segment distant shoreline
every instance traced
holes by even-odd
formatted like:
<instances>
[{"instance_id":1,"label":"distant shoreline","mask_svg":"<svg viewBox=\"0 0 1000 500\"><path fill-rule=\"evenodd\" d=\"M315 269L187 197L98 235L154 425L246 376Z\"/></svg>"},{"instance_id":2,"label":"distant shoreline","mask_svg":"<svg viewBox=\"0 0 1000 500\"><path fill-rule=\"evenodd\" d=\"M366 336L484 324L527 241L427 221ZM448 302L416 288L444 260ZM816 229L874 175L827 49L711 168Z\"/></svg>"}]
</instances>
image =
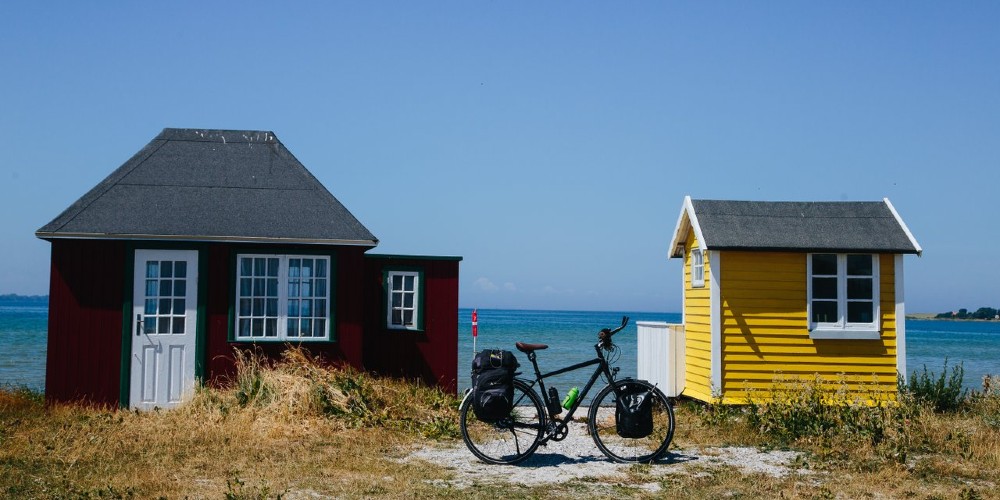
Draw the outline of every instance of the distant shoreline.
<instances>
[{"instance_id":1,"label":"distant shoreline","mask_svg":"<svg viewBox=\"0 0 1000 500\"><path fill-rule=\"evenodd\" d=\"M961 322L989 322L998 321L995 319L962 318L938 318L936 313L910 313L905 315L905 319L938 321Z\"/></svg>"},{"instance_id":2,"label":"distant shoreline","mask_svg":"<svg viewBox=\"0 0 1000 500\"><path fill-rule=\"evenodd\" d=\"M31 295L31 296L12 294L7 294L5 295L0 295L0 304L9 305L47 305L49 301L49 297L46 295Z\"/></svg>"}]
</instances>

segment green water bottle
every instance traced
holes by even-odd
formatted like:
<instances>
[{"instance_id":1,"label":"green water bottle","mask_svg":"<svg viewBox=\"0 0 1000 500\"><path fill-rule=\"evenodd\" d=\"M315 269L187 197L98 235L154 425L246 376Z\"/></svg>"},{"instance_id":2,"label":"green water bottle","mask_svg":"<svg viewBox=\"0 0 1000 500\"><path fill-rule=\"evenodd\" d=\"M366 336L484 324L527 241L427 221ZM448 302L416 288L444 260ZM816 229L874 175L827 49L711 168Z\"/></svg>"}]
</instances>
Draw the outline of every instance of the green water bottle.
<instances>
[{"instance_id":1,"label":"green water bottle","mask_svg":"<svg viewBox=\"0 0 1000 500\"><path fill-rule=\"evenodd\" d=\"M573 387L573 388L569 390L562 402L562 407L569 410L576 401L579 394L579 391L577 387Z\"/></svg>"}]
</instances>

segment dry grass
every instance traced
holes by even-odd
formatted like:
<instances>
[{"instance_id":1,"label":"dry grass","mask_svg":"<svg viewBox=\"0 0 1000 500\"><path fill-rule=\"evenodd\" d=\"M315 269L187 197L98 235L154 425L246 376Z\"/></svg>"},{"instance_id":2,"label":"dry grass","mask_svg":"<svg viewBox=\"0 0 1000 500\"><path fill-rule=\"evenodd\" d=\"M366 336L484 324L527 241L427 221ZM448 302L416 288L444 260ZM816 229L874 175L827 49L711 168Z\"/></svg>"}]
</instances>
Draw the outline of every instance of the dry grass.
<instances>
[{"instance_id":1,"label":"dry grass","mask_svg":"<svg viewBox=\"0 0 1000 500\"><path fill-rule=\"evenodd\" d=\"M330 369L310 359L303 351L291 350L280 363L270 367L255 356L242 356L237 379L228 390L201 389L190 402L172 411L135 412L65 406L45 407L37 396L27 391L0 391L0 497L205 497L266 498L292 491L313 491L336 496L393 495L421 488L423 478L440 476L431 469L402 465L386 458L401 456L413 444L428 439L453 439L457 436L456 401L453 396L406 381L374 378L350 369Z\"/></svg>"},{"instance_id":2,"label":"dry grass","mask_svg":"<svg viewBox=\"0 0 1000 500\"><path fill-rule=\"evenodd\" d=\"M804 453L791 468L805 470L782 477L746 473L728 466L696 465L683 469L669 465L632 467L625 479L574 481L534 487L497 482L456 490L446 485L454 472L429 463L399 460L417 446L459 446L455 397L408 381L378 378L349 369L327 367L295 349L272 367L253 355L240 357L238 374L226 389L201 389L189 403L171 411L138 412L66 406L46 407L37 394L24 390L0 390L0 498L257 498L327 496L342 498L394 497L532 498L601 497L918 498L997 498L1000 484L1000 387L992 380L957 411L941 413L919 404L869 407L868 421L784 439L760 426L764 412L789 410L681 403L676 409L678 426L672 450L732 445L796 449ZM862 431L873 426L887 430L879 440ZM635 486L653 483L660 489L652 491Z\"/></svg>"},{"instance_id":3,"label":"dry grass","mask_svg":"<svg viewBox=\"0 0 1000 500\"><path fill-rule=\"evenodd\" d=\"M870 401L839 400L838 390L817 394L815 386L795 389L769 403L740 407L686 403L678 409L678 420L687 423L679 428L675 441L680 448L726 444L798 450L805 453L796 468L807 470L810 474L793 474L790 478L743 485L728 483L734 491L775 496L759 489L777 481L784 497L831 498L887 497L892 498L1000 498L1000 417L1000 391L988 378L982 391L974 394L956 411L934 411L934 404L918 401L903 391L898 402L891 401L873 405ZM686 478L674 478L680 485L689 482ZM726 493L713 487L715 493Z\"/></svg>"}]
</instances>

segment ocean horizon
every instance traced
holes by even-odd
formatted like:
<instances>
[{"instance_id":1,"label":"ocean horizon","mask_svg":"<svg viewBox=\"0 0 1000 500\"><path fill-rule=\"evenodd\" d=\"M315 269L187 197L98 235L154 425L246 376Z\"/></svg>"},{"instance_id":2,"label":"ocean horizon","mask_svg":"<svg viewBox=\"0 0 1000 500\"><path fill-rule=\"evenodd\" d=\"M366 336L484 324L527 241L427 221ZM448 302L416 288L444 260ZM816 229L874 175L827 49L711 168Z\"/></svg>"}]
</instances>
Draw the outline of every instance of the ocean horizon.
<instances>
[{"instance_id":1,"label":"ocean horizon","mask_svg":"<svg viewBox=\"0 0 1000 500\"><path fill-rule=\"evenodd\" d=\"M525 356L515 351L514 342L546 343L550 347L538 353L538 362L543 373L594 358L594 348L600 328L619 326L623 314L630 317L629 325L614 338L619 348L615 365L621 369L619 376L636 377L637 349L637 321L681 322L681 313L622 311L582 311L479 308L478 313L478 336L475 343L476 350L500 348L516 352L525 376L532 375L532 370ZM939 375L947 364L949 374L953 366L961 364L966 372L962 384L969 389L980 389L984 375L1000 373L1000 321L960 321L906 318L907 374L927 370ZM0 302L0 386L26 387L38 391L44 390L47 320L47 304L14 305ZM458 355L456 361L459 390L464 390L470 383L471 360L474 354L471 330L471 308L459 308ZM594 368L589 367L545 380L547 385L556 386L562 395L571 388L584 386Z\"/></svg>"}]
</instances>

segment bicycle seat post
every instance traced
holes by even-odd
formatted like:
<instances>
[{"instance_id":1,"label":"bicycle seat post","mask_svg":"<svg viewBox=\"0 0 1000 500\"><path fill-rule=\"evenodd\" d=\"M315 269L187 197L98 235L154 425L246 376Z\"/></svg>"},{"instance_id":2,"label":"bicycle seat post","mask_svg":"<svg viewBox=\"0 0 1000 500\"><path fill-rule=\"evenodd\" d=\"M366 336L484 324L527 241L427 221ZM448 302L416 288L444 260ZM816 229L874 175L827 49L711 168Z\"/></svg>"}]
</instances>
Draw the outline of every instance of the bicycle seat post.
<instances>
[{"instance_id":1,"label":"bicycle seat post","mask_svg":"<svg viewBox=\"0 0 1000 500\"><path fill-rule=\"evenodd\" d=\"M526 353L526 354L530 362L532 363L536 376L540 373L539 368L537 364L536 357L537 357L535 352L534 351L530 351Z\"/></svg>"}]
</instances>

